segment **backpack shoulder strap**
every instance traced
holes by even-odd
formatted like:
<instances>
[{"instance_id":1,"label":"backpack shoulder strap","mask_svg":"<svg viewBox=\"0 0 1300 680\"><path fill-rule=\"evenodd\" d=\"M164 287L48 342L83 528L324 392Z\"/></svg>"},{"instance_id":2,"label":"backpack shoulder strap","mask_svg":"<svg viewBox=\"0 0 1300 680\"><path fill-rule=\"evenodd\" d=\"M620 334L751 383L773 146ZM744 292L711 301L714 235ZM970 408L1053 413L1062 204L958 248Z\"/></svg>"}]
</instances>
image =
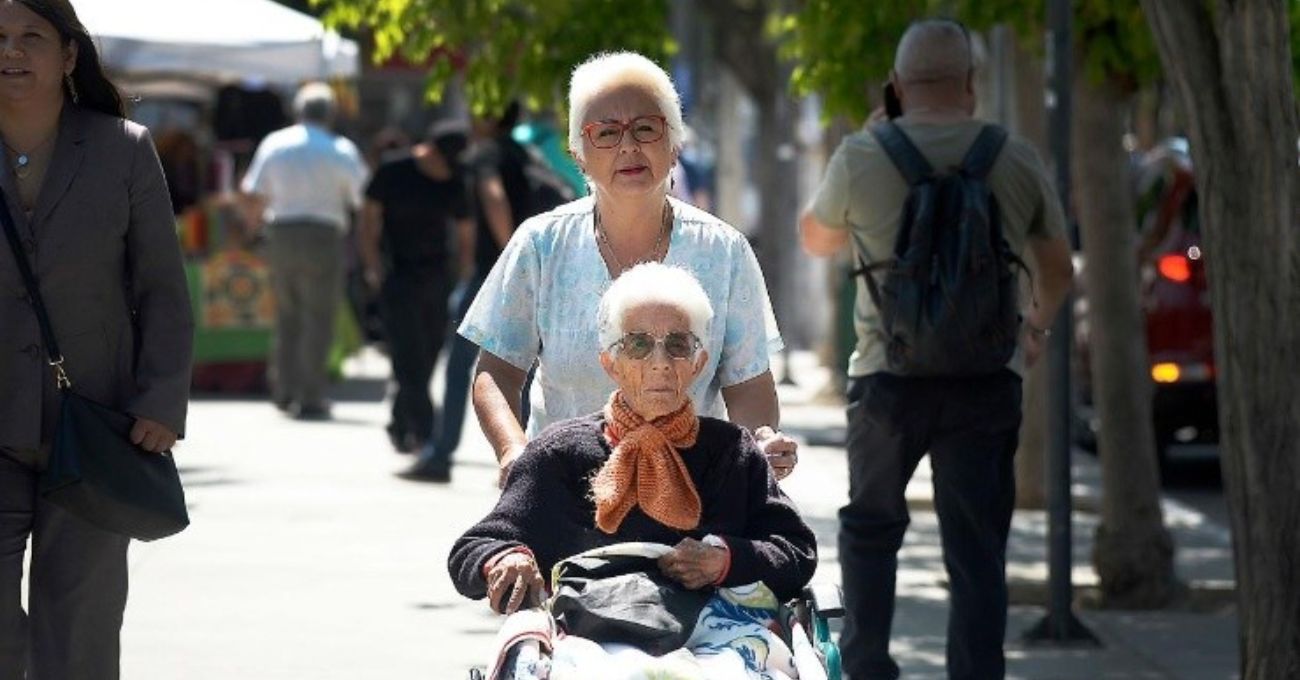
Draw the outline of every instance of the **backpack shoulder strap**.
<instances>
[{"instance_id":1,"label":"backpack shoulder strap","mask_svg":"<svg viewBox=\"0 0 1300 680\"><path fill-rule=\"evenodd\" d=\"M910 187L934 174L933 168L904 132L893 121L885 121L871 126L870 131L880 145L903 176Z\"/></svg>"},{"instance_id":2,"label":"backpack shoulder strap","mask_svg":"<svg viewBox=\"0 0 1300 680\"><path fill-rule=\"evenodd\" d=\"M977 179L984 179L991 170L1008 137L1007 130L997 125L989 124L982 127L977 137L964 157L961 167L966 174Z\"/></svg>"},{"instance_id":3,"label":"backpack shoulder strap","mask_svg":"<svg viewBox=\"0 0 1300 680\"><path fill-rule=\"evenodd\" d=\"M860 275L864 278L870 298L877 309L883 309L882 297L874 275L875 271L893 266L895 262L890 260L868 264L859 253L857 260L859 267L849 273L850 280Z\"/></svg>"}]
</instances>

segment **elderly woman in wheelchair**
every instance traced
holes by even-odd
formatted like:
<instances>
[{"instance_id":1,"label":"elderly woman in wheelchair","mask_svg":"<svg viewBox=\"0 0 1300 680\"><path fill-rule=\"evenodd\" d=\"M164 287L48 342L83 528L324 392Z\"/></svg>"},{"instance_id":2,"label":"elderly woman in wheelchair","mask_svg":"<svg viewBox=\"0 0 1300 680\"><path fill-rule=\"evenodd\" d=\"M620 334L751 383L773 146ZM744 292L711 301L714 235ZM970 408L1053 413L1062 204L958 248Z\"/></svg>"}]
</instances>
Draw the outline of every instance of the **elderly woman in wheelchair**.
<instances>
[{"instance_id":1,"label":"elderly woman in wheelchair","mask_svg":"<svg viewBox=\"0 0 1300 680\"><path fill-rule=\"evenodd\" d=\"M653 262L632 268L611 285L599 305L600 363L618 386L601 412L555 424L533 440L515 464L496 507L454 543L448 568L459 592L472 599L486 598L495 611L508 615L493 676L529 677L782 678L799 676L788 634L780 634L781 603L797 598L812 576L817 563L815 537L773 478L769 464L747 431L726 421L696 415L687 390L710 360L700 343L714 314L706 295L690 272ZM531 637L536 642L520 658L512 642ZM508 654L514 668L502 668Z\"/></svg>"}]
</instances>

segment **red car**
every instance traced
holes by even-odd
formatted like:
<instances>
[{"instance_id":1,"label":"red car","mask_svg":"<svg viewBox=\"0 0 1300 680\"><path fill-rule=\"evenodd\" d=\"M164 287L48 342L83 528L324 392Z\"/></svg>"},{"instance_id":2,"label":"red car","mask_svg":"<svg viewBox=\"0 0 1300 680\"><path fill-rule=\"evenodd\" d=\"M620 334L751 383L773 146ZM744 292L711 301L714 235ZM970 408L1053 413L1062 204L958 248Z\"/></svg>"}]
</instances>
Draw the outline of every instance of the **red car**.
<instances>
[{"instance_id":1,"label":"red car","mask_svg":"<svg viewBox=\"0 0 1300 680\"><path fill-rule=\"evenodd\" d=\"M1137 165L1140 234L1138 254L1141 276L1140 302L1145 317L1146 337L1153 390L1153 420L1161 464L1165 462L1170 444L1217 443L1218 435L1212 314L1204 263L1193 173L1184 140L1171 140L1141 158ZM1076 302L1077 379L1080 386L1080 419L1075 426L1083 444L1094 443L1098 421L1092 409L1088 355L1087 298L1080 294Z\"/></svg>"}]
</instances>

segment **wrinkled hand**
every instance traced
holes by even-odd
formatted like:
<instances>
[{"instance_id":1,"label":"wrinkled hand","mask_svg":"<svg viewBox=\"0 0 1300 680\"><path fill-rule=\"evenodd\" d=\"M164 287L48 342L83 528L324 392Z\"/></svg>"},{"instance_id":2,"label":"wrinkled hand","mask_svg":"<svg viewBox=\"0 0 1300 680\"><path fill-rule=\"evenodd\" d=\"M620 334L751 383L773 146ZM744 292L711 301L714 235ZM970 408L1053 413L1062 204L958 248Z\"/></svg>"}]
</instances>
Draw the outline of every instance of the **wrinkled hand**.
<instances>
[{"instance_id":1,"label":"wrinkled hand","mask_svg":"<svg viewBox=\"0 0 1300 680\"><path fill-rule=\"evenodd\" d=\"M1047 342L1047 337L1032 330L1028 324L1022 323L1020 334L1020 344L1026 367L1031 367L1036 363L1046 350Z\"/></svg>"},{"instance_id":2,"label":"wrinkled hand","mask_svg":"<svg viewBox=\"0 0 1300 680\"><path fill-rule=\"evenodd\" d=\"M659 558L657 563L662 573L691 590L701 589L716 582L721 576L727 560L727 554L724 548L712 546L691 538L685 538L676 545L671 552Z\"/></svg>"},{"instance_id":3,"label":"wrinkled hand","mask_svg":"<svg viewBox=\"0 0 1300 680\"><path fill-rule=\"evenodd\" d=\"M161 453L170 449L177 440L177 434L158 422L138 416L130 432L130 441L144 450L155 453Z\"/></svg>"},{"instance_id":4,"label":"wrinkled hand","mask_svg":"<svg viewBox=\"0 0 1300 680\"><path fill-rule=\"evenodd\" d=\"M777 480L782 480L791 474L798 462L798 443L790 437L768 426L763 426L756 429L753 434L760 449L765 455Z\"/></svg>"},{"instance_id":5,"label":"wrinkled hand","mask_svg":"<svg viewBox=\"0 0 1300 680\"><path fill-rule=\"evenodd\" d=\"M487 577L487 596L489 605L495 612L508 615L525 606L540 605L545 586L538 566L532 556L525 552L515 552L507 555L496 562L489 571Z\"/></svg>"},{"instance_id":6,"label":"wrinkled hand","mask_svg":"<svg viewBox=\"0 0 1300 680\"><path fill-rule=\"evenodd\" d=\"M510 470L514 463L523 452L526 446L522 445L514 445L507 448L505 452L499 457L499 471L497 485L499 489L504 489L507 481Z\"/></svg>"}]
</instances>

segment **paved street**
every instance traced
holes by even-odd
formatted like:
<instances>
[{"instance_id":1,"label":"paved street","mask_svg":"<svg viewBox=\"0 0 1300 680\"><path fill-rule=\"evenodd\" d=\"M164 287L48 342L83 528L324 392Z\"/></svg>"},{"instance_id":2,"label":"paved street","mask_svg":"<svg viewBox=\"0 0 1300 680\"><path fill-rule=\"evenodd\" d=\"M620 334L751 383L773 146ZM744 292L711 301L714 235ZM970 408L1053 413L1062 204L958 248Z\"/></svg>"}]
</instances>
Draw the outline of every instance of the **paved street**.
<instances>
[{"instance_id":1,"label":"paved street","mask_svg":"<svg viewBox=\"0 0 1300 680\"><path fill-rule=\"evenodd\" d=\"M340 388L333 423L290 422L263 401L200 399L193 404L188 439L178 451L192 509L193 527L172 540L132 546L132 592L124 634L123 676L129 680L285 680L461 678L469 666L483 663L498 622L482 602L468 602L454 593L444 563L453 538L488 509L495 499L493 458L471 417L451 485L416 484L394 477L410 460L391 451L381 428L386 421L382 379L387 364L370 353L349 367L351 379ZM1229 678L1234 673L1236 632L1231 610L1145 613L1083 612L1081 616L1106 644L1100 649L1062 650L1023 647L1017 640L1044 613L1036 606L1015 606L1008 634L1011 678ZM836 582L835 512L845 495L842 408L819 404L812 397L824 377L807 354L795 356L800 387L783 388L787 428L808 439L798 470L785 484L820 537L822 562L816 580ZM908 678L942 678L946 594L934 514L918 508L901 559L895 649ZM1227 529L1191 506L1170 499L1165 507L1179 539L1181 576L1204 584L1232 582ZM1046 530L1041 513L1018 513L1013 531L1011 578L1031 584L1045 579L1043 540ZM1095 518L1080 514L1075 523L1075 581L1084 584L1095 581L1086 557ZM1095 461L1080 460L1078 495L1096 494ZM922 509L929 484L924 469L908 495Z\"/></svg>"}]
</instances>

